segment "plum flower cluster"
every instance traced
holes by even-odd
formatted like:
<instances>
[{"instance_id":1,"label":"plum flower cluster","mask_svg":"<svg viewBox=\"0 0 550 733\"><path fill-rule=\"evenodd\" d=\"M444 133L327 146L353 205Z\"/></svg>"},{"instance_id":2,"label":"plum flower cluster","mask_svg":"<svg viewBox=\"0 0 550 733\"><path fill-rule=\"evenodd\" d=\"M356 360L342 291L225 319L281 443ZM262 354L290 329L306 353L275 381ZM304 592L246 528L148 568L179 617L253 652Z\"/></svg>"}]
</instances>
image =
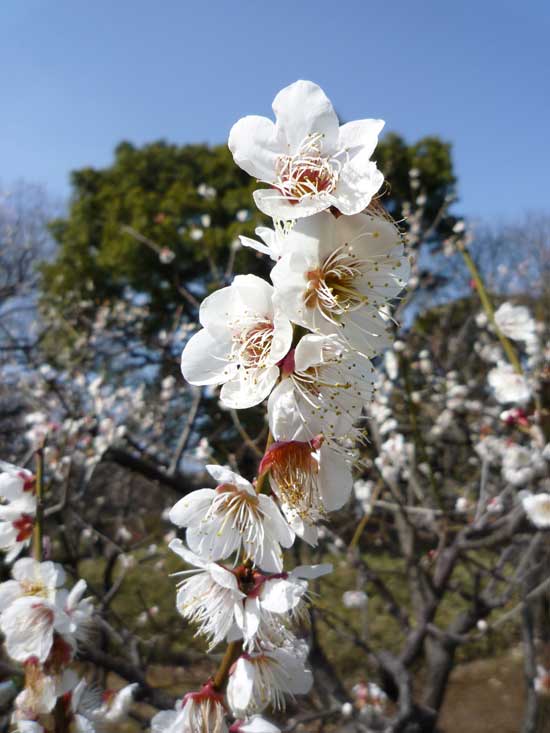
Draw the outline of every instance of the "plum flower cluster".
<instances>
[{"instance_id":1,"label":"plum flower cluster","mask_svg":"<svg viewBox=\"0 0 550 733\"><path fill-rule=\"evenodd\" d=\"M383 123L378 120L362 120L340 126L334 109L322 90L312 82L298 81L280 92L274 101L275 123L263 117L247 116L233 126L228 143L237 164L270 187L256 191L255 200L260 209L274 218L273 228L261 227L256 231L262 242L243 237L242 243L268 255L275 262L269 283L253 275L236 276L231 285L214 292L201 303L199 318L202 328L187 343L180 361L184 377L193 385L221 385L220 400L229 409L251 408L268 398L268 422L274 440L259 470L269 472L270 486L289 525L303 539L315 544L319 519L344 505L351 491L350 455L345 448L356 435L354 428L372 394L375 374L370 360L389 345L387 306L404 288L411 268L398 229L371 201L384 180L371 158Z\"/></svg>"},{"instance_id":2,"label":"plum flower cluster","mask_svg":"<svg viewBox=\"0 0 550 733\"><path fill-rule=\"evenodd\" d=\"M307 619L308 583L332 570L326 565L284 568L283 552L298 537L316 546L321 522L350 499L358 419L373 394L375 375L371 360L389 345L388 305L404 289L411 267L398 229L372 200L384 181L372 158L383 121L367 119L340 125L332 105L318 85L300 80L279 92L273 104L276 121L252 115L239 120L230 131L229 147L237 164L266 187L253 192L256 206L273 219L273 226L256 229L260 242L243 236L241 242L274 260L270 283L253 275L241 275L202 301L199 316L201 328L186 344L180 361L184 378L193 385L221 386L220 402L229 409L246 409L267 401L270 438L253 483L222 466L206 466L217 487L195 491L182 498L170 511L171 522L186 530L185 540L174 539L169 546L190 568L180 572L176 606L207 640L211 650L224 641L229 642L227 674L208 680L199 691L190 693L172 711L159 713L152 721L153 732L192 731L271 733L277 729L262 717L265 709L282 710L286 699L309 692L313 677L306 665L307 645L297 633Z\"/></svg>"},{"instance_id":3,"label":"plum flower cluster","mask_svg":"<svg viewBox=\"0 0 550 733\"><path fill-rule=\"evenodd\" d=\"M85 637L91 623L93 607L89 599L85 598L86 582L80 578L69 591L64 587L66 578L62 566L51 561L41 562L27 556L15 561L12 568L12 578L0 584L0 626L8 656L24 668L24 686L15 699L12 719L15 729L23 733L45 733L56 730L55 710L59 705L68 729L83 733L92 733L122 719L128 711L136 685L130 685L115 694L102 699L94 688L89 688L85 680L80 680L71 666L80 640ZM2 549L7 551L6 559L11 561L30 544L36 517L35 477L27 470L1 462L0 488L5 504L0 506Z\"/></svg>"}]
</instances>

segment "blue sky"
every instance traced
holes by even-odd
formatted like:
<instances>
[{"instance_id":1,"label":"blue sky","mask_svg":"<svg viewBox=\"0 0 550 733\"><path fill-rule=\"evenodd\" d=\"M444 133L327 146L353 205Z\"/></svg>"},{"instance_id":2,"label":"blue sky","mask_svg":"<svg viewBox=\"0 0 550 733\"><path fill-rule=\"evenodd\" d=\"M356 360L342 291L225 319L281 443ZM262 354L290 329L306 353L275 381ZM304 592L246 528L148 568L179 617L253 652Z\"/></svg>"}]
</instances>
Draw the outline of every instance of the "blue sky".
<instances>
[{"instance_id":1,"label":"blue sky","mask_svg":"<svg viewBox=\"0 0 550 733\"><path fill-rule=\"evenodd\" d=\"M452 142L461 198L459 209L469 216L494 221L515 219L528 210L549 210L550 130L550 4L541 0L524 3L480 0L376 3L367 0L258 2L250 0L158 0L154 2L139 0L3 0L0 9L0 86L2 105L0 144L0 179L5 185L19 178L44 183L55 198L69 194L69 170L89 165L107 166L116 143L123 139L138 143L164 138L177 142L224 142L232 123L245 114L270 114L271 99L280 88L300 77L314 80L324 88L344 120L379 116L411 142L424 134L437 134Z\"/></svg>"}]
</instances>

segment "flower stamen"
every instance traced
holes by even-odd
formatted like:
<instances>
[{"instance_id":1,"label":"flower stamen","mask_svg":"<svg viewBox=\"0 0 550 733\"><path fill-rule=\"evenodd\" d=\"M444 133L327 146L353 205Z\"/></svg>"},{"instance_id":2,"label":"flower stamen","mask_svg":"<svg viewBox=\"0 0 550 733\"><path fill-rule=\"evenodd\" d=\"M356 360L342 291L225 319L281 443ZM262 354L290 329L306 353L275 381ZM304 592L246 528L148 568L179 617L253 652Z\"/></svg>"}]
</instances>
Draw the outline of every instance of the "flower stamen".
<instances>
[{"instance_id":1,"label":"flower stamen","mask_svg":"<svg viewBox=\"0 0 550 733\"><path fill-rule=\"evenodd\" d=\"M336 157L325 157L321 156L323 133L318 132L307 135L298 147L297 152L293 155L282 155L277 159L276 168L277 183L276 188L294 205L304 198L316 196L322 193L329 194L333 192L337 184L342 165Z\"/></svg>"}]
</instances>

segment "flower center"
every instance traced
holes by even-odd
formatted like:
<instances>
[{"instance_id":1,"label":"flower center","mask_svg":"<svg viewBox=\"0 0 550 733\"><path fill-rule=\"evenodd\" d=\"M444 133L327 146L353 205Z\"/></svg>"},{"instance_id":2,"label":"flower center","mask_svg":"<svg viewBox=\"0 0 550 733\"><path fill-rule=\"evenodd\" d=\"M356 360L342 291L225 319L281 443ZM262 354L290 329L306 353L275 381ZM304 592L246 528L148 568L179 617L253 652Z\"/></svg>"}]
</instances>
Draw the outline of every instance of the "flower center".
<instances>
[{"instance_id":1,"label":"flower center","mask_svg":"<svg viewBox=\"0 0 550 733\"><path fill-rule=\"evenodd\" d=\"M277 161L276 168L277 182L276 186L289 201L294 204L299 202L302 198L314 196L323 193L330 193L335 189L342 164L335 158L321 156L323 133L310 133L302 142L294 155L280 155Z\"/></svg>"},{"instance_id":2,"label":"flower center","mask_svg":"<svg viewBox=\"0 0 550 733\"><path fill-rule=\"evenodd\" d=\"M255 542L262 539L262 514L257 496L241 490L231 484L223 484L217 487L217 495L212 504L210 512L223 518L223 527L228 523L248 542Z\"/></svg>"},{"instance_id":3,"label":"flower center","mask_svg":"<svg viewBox=\"0 0 550 733\"><path fill-rule=\"evenodd\" d=\"M357 286L359 280L363 278L368 263L358 258L346 243L330 254L320 267L307 273L308 284L304 297L304 301L307 308L312 309L317 308L327 320L334 322L335 317L340 316L369 304L369 297L363 294ZM373 283L366 283L369 287L373 288Z\"/></svg>"},{"instance_id":4,"label":"flower center","mask_svg":"<svg viewBox=\"0 0 550 733\"><path fill-rule=\"evenodd\" d=\"M33 581L22 580L20 583L24 596L38 596L48 598L48 589L44 583L37 580Z\"/></svg>"},{"instance_id":5,"label":"flower center","mask_svg":"<svg viewBox=\"0 0 550 733\"><path fill-rule=\"evenodd\" d=\"M233 342L233 354L241 365L245 368L259 368L265 366L270 353L273 337L274 327L272 321L266 318L256 322L238 333Z\"/></svg>"},{"instance_id":6,"label":"flower center","mask_svg":"<svg viewBox=\"0 0 550 733\"><path fill-rule=\"evenodd\" d=\"M282 501L295 511L302 518L311 521L318 521L325 513L322 503L318 481L319 465L314 455L320 443L295 441L274 443L265 455L260 468L260 472L268 470L277 487L277 491Z\"/></svg>"}]
</instances>

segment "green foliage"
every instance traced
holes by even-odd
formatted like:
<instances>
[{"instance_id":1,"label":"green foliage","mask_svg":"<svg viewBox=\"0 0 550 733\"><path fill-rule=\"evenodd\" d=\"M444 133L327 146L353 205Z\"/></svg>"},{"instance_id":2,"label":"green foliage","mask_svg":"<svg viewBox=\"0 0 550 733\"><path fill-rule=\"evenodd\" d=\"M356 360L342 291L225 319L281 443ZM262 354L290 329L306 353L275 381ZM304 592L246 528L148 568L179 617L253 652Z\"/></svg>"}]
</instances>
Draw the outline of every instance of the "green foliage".
<instances>
[{"instance_id":1,"label":"green foliage","mask_svg":"<svg viewBox=\"0 0 550 733\"><path fill-rule=\"evenodd\" d=\"M126 286L150 297L153 311L169 314L181 300L177 288L178 282L188 284L209 271L214 275L216 265L223 271L232 241L240 234L252 235L255 227L262 222L261 215L252 212L248 221L241 223L235 217L239 210L251 210L253 181L234 165L229 151L223 146L209 147L202 145L177 146L158 141L138 149L125 141L116 148L114 164L104 169L86 168L72 173L73 193L67 218L51 222L51 231L59 246L59 253L55 263L43 267L45 291L57 298L69 295L84 298L93 297L97 302L117 294ZM155 248L137 240L128 227L160 248L169 248L176 255L173 263L163 265ZM202 183L216 190L213 198L201 196L198 190ZM203 226L200 217L208 217L211 225ZM203 237L199 240L192 238L200 230Z\"/></svg>"}]
</instances>

